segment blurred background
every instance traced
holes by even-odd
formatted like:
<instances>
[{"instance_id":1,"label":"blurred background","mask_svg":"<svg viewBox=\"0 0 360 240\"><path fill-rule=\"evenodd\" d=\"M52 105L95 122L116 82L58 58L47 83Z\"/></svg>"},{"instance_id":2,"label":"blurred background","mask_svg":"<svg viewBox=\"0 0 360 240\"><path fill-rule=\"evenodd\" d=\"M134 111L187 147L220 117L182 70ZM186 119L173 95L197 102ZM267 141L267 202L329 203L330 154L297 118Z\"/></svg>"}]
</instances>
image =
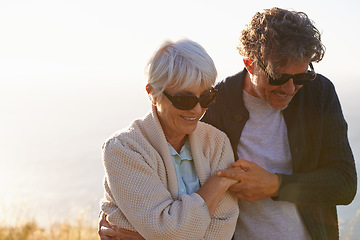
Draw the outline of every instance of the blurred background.
<instances>
[{"instance_id":1,"label":"blurred background","mask_svg":"<svg viewBox=\"0 0 360 240\"><path fill-rule=\"evenodd\" d=\"M99 210L98 202L102 195L103 168L101 157L101 145L110 134L125 127L134 119L145 115L151 107L145 91L146 78L144 72L147 61L158 46L166 39L177 40L184 37L199 42L212 57L218 69L218 81L243 69L242 59L236 49L240 32L257 11L274 6L306 12L322 33L323 42L327 50L323 61L314 64L315 70L331 79L337 90L349 128L349 138L358 166L360 153L360 120L359 101L360 75L358 71L360 50L359 13L360 2L354 0L332 1L290 1L260 0L255 2L232 0L227 1L195 0L172 1L168 0L134 0L130 1L114 0L5 0L0 2L0 215L1 223L16 224L24 220L34 219L43 227L55 222L69 221L84 216L96 223ZM338 207L342 237L350 239L360 238L358 220L360 212L360 201L358 195L351 205Z\"/></svg>"}]
</instances>

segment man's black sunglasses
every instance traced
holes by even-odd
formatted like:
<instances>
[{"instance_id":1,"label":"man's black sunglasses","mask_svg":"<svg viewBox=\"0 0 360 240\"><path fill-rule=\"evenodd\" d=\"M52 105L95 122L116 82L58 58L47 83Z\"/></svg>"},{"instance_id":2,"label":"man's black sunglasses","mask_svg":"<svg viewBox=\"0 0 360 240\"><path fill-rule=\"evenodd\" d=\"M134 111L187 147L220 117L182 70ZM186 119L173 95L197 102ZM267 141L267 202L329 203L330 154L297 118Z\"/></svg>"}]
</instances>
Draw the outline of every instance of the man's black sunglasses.
<instances>
[{"instance_id":1,"label":"man's black sunglasses","mask_svg":"<svg viewBox=\"0 0 360 240\"><path fill-rule=\"evenodd\" d=\"M194 95L190 93L181 93L173 95L168 94L165 90L163 93L172 103L175 108L182 110L189 110L193 108L200 102L201 107L203 108L207 108L212 104L215 102L218 91L217 89L212 88L209 92L199 98L198 98Z\"/></svg>"},{"instance_id":2,"label":"man's black sunglasses","mask_svg":"<svg viewBox=\"0 0 360 240\"><path fill-rule=\"evenodd\" d=\"M269 84L272 85L277 86L281 85L285 83L291 79L293 79L294 84L298 85L302 85L311 81L315 79L316 78L316 74L313 67L312 63L310 61L309 65L311 69L312 70L305 73L301 73L293 75L289 74L280 74L282 75L278 78L272 78L268 72L267 73L266 68L263 63L259 60L257 60L257 62L261 69L266 73L269 78Z\"/></svg>"}]
</instances>

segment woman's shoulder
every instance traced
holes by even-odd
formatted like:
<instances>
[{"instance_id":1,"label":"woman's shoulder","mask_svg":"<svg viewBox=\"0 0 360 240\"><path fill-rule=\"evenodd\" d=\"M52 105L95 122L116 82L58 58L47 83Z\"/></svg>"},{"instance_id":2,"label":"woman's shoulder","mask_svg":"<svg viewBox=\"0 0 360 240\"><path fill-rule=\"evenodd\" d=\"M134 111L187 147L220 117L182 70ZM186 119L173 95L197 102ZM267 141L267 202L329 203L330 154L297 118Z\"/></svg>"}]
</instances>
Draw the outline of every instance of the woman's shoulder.
<instances>
[{"instance_id":1,"label":"woman's shoulder","mask_svg":"<svg viewBox=\"0 0 360 240\"><path fill-rule=\"evenodd\" d=\"M145 139L139 125L141 125L142 120L140 119L136 119L138 120L133 121L130 125L113 133L106 139L105 140L103 144L103 148L116 147L134 146L146 140Z\"/></svg>"}]
</instances>

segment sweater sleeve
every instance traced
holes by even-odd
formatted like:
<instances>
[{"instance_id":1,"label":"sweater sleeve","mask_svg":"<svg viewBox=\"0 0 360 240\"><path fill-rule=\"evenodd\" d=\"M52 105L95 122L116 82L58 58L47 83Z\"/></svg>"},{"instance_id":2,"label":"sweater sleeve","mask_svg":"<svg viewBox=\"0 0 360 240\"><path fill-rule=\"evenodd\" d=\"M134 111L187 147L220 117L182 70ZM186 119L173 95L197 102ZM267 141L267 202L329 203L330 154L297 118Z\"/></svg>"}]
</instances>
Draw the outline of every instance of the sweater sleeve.
<instances>
[{"instance_id":1,"label":"sweater sleeve","mask_svg":"<svg viewBox=\"0 0 360 240\"><path fill-rule=\"evenodd\" d=\"M159 174L157 167L154 160L149 157L153 157L157 154L151 155L137 145L135 141L129 144L124 141L114 138L106 143L103 148L103 158L105 169L105 180L108 184L108 190L110 193L104 195L110 196L115 204L121 211L114 211L109 214L109 220L115 224L119 224L122 222L116 220L125 217L134 228L138 232L146 239L202 239L211 220L206 204L198 194L184 195L178 200L174 200L166 187L167 183L160 179Z\"/></svg>"},{"instance_id":2,"label":"sweater sleeve","mask_svg":"<svg viewBox=\"0 0 360 240\"><path fill-rule=\"evenodd\" d=\"M205 239L231 239L235 230L237 219L239 214L238 201L236 197L228 191L223 195L211 219L211 223L206 232ZM229 167L230 163L234 161L234 157L231 145L229 140L224 133L224 137L221 141L223 145L221 151L221 156L216 164L213 160L212 165L211 172L214 173L218 170L225 169Z\"/></svg>"}]
</instances>

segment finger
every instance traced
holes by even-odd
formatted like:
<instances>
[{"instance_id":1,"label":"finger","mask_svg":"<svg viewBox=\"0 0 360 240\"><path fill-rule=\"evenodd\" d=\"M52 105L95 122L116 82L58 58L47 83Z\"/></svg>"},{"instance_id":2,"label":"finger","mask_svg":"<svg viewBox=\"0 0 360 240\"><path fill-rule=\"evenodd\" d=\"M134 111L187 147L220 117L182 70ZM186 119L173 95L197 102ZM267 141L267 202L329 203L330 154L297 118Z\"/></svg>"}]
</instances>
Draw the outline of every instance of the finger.
<instances>
[{"instance_id":1,"label":"finger","mask_svg":"<svg viewBox=\"0 0 360 240\"><path fill-rule=\"evenodd\" d=\"M240 163L232 163L231 166L233 168L240 168L245 172L247 172L249 168L250 167L246 167L244 166Z\"/></svg>"},{"instance_id":2,"label":"finger","mask_svg":"<svg viewBox=\"0 0 360 240\"><path fill-rule=\"evenodd\" d=\"M99 236L101 240L111 240L114 239L110 236L106 236L104 233L102 228L99 228L98 233Z\"/></svg>"},{"instance_id":3,"label":"finger","mask_svg":"<svg viewBox=\"0 0 360 240\"><path fill-rule=\"evenodd\" d=\"M103 226L100 229L101 234L106 235L104 236L110 237L117 236L117 233L115 229Z\"/></svg>"},{"instance_id":4,"label":"finger","mask_svg":"<svg viewBox=\"0 0 360 240\"><path fill-rule=\"evenodd\" d=\"M231 163L231 166L235 167L239 167L244 164L246 164L246 160L245 159L241 159L241 158L237 160L236 161Z\"/></svg>"},{"instance_id":5,"label":"finger","mask_svg":"<svg viewBox=\"0 0 360 240\"><path fill-rule=\"evenodd\" d=\"M218 170L216 173L217 176L222 177L226 177L231 178L232 175L231 170L232 169L226 169L222 170Z\"/></svg>"},{"instance_id":6,"label":"finger","mask_svg":"<svg viewBox=\"0 0 360 240\"><path fill-rule=\"evenodd\" d=\"M108 237L100 233L99 232L99 236L101 240L112 240L115 238L109 237Z\"/></svg>"},{"instance_id":7,"label":"finger","mask_svg":"<svg viewBox=\"0 0 360 240\"><path fill-rule=\"evenodd\" d=\"M112 227L108 221L104 218L100 220L99 225L99 229L104 226L105 227L111 228Z\"/></svg>"},{"instance_id":8,"label":"finger","mask_svg":"<svg viewBox=\"0 0 360 240\"><path fill-rule=\"evenodd\" d=\"M232 162L231 165L231 167L236 168L234 167L239 167L243 169L244 171L248 171L248 170L250 167L251 162L248 161L243 159L239 159L235 162Z\"/></svg>"},{"instance_id":9,"label":"finger","mask_svg":"<svg viewBox=\"0 0 360 240\"><path fill-rule=\"evenodd\" d=\"M109 228L110 227L107 220L106 219L106 214L103 212L101 212L101 214L99 218L98 229L98 234L101 240L111 240L111 238L110 238L103 233L102 230L105 227Z\"/></svg>"},{"instance_id":10,"label":"finger","mask_svg":"<svg viewBox=\"0 0 360 240\"><path fill-rule=\"evenodd\" d=\"M217 176L230 178L235 180L240 181L241 173L239 173L244 171L240 168L230 168L226 169L217 171Z\"/></svg>"},{"instance_id":11,"label":"finger","mask_svg":"<svg viewBox=\"0 0 360 240\"><path fill-rule=\"evenodd\" d=\"M106 219L106 215L107 217L106 213L102 212L101 213L99 219L100 219L99 223L104 224L108 224L108 221Z\"/></svg>"},{"instance_id":12,"label":"finger","mask_svg":"<svg viewBox=\"0 0 360 240\"><path fill-rule=\"evenodd\" d=\"M243 159L239 159L231 163L231 165L239 165Z\"/></svg>"}]
</instances>

